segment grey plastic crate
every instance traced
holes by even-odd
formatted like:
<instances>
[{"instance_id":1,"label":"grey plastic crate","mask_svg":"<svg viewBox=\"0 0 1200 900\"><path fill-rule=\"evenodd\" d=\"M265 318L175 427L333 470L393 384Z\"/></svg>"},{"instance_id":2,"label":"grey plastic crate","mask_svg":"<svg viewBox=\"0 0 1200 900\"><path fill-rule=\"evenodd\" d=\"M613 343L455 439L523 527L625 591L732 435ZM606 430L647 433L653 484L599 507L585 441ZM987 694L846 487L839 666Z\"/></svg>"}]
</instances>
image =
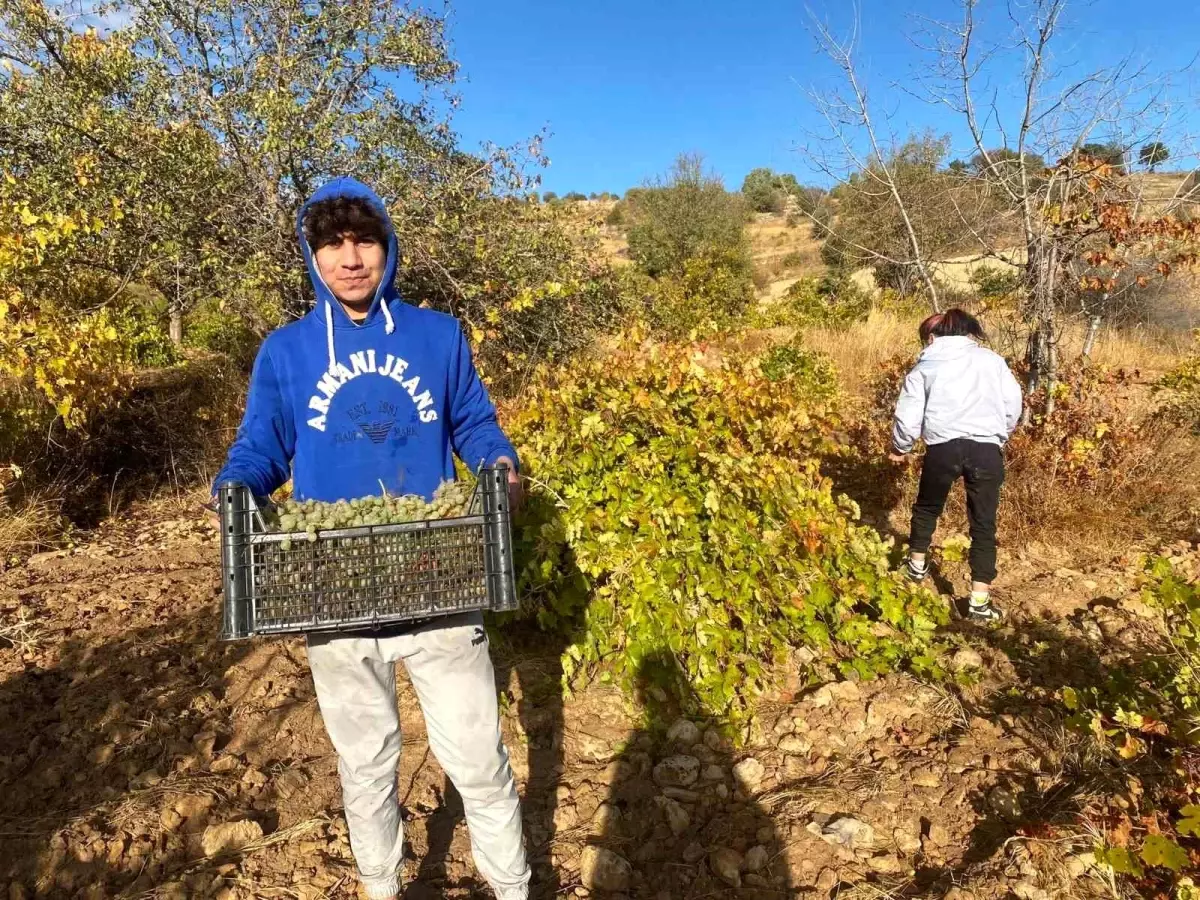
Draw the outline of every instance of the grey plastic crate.
<instances>
[{"instance_id":1,"label":"grey plastic crate","mask_svg":"<svg viewBox=\"0 0 1200 900\"><path fill-rule=\"evenodd\" d=\"M314 542L303 533L268 532L259 501L243 485L223 485L219 491L224 602L220 637L227 640L268 635L369 629L477 610L509 611L517 609L513 570L507 466L481 469L468 517L381 526L367 526L318 532ZM284 550L283 539L291 537L291 546Z\"/></svg>"}]
</instances>

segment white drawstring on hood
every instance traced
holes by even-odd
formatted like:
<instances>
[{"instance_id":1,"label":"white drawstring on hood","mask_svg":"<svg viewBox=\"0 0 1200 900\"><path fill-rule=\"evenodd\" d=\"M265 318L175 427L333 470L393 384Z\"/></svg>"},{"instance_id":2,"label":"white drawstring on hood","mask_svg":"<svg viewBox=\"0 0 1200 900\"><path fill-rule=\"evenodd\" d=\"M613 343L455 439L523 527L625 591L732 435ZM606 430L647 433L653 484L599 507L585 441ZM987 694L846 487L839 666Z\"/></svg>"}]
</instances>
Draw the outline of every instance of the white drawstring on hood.
<instances>
[{"instance_id":1,"label":"white drawstring on hood","mask_svg":"<svg viewBox=\"0 0 1200 900\"><path fill-rule=\"evenodd\" d=\"M337 364L335 348L333 314L331 301L325 300L325 315L329 368L331 372ZM395 323L387 302L380 299L380 295L384 288L383 282L377 289L373 304L379 301L385 321L385 333L389 335L395 331ZM316 276L329 293L332 294L319 271L314 264L314 269Z\"/></svg>"}]
</instances>

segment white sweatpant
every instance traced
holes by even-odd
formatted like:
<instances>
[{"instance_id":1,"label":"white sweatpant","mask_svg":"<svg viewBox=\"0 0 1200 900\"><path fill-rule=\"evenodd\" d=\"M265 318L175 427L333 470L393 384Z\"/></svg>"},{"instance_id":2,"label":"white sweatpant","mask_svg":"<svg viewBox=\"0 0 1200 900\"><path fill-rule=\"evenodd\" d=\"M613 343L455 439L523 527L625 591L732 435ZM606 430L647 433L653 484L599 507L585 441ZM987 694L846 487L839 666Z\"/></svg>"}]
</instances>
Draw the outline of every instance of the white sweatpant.
<instances>
[{"instance_id":1,"label":"white sweatpant","mask_svg":"<svg viewBox=\"0 0 1200 900\"><path fill-rule=\"evenodd\" d=\"M411 632L390 637L309 635L308 655L324 723L339 758L339 771L351 845L364 887L369 898L387 898L400 892L403 838L396 775L402 744L396 694L395 662L404 661L424 715L430 748L462 798L476 867L502 900L526 899L530 874L524 848L518 796L508 757L501 740L495 677L480 613L473 613L439 619Z\"/></svg>"}]
</instances>

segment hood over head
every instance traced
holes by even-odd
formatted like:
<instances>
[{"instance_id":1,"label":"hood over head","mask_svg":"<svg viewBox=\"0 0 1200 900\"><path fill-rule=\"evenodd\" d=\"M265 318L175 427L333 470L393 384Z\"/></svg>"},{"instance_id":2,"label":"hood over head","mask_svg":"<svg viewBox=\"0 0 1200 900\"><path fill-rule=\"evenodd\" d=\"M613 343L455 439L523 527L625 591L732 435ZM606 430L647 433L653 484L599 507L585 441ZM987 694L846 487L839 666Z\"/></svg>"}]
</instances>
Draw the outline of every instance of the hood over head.
<instances>
[{"instance_id":1,"label":"hood over head","mask_svg":"<svg viewBox=\"0 0 1200 900\"><path fill-rule=\"evenodd\" d=\"M382 316L388 335L394 331L395 325L389 303L398 297L394 284L398 258L398 245L393 225L382 199L362 182L347 176L331 180L322 186L304 203L297 215L296 228L301 251L316 295L316 305L311 315L323 317L326 327L330 369L336 364L334 337L335 328L367 326ZM386 261L383 276L364 321L358 325L350 319L319 273L312 248L308 245L303 226L306 215L315 203L339 197L364 199L382 218L386 235Z\"/></svg>"}]
</instances>

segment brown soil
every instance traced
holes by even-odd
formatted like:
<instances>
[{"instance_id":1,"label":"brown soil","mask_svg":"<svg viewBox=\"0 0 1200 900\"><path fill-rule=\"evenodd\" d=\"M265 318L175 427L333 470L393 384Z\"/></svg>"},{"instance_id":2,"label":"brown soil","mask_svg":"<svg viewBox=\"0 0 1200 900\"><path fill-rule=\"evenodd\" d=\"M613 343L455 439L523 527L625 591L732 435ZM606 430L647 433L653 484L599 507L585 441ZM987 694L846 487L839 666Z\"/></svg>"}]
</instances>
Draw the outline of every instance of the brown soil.
<instances>
[{"instance_id":1,"label":"brown soil","mask_svg":"<svg viewBox=\"0 0 1200 900\"><path fill-rule=\"evenodd\" d=\"M669 734L642 727L633 707L614 689L596 685L562 701L557 648L500 637L496 652L505 710L505 732L521 787L535 874L534 896L674 898L1099 896L1101 882L1083 877L1093 841L1078 826L1096 787L1083 776L1081 743L1063 731L1052 698L1065 679L1120 660L1122 640L1152 625L1120 567L1077 573L1047 553L1009 561L1006 587L1015 622L998 632L959 632L962 686L952 692L898 676L867 684L833 683L763 705L743 749L735 749L707 722L679 725ZM0 575L0 882L10 900L35 897L353 897L357 892L332 753L317 710L301 640L269 640L222 644L215 639L219 591L215 531L175 504L151 504L101 528L90 542L71 551L38 556ZM428 750L415 697L401 676L401 708L406 747L399 779L407 826L409 897L490 897L474 872L459 803ZM599 852L601 847L630 864L615 895L582 887ZM205 856L205 829L229 822L249 845ZM964 574L948 564L951 581Z\"/></svg>"}]
</instances>

